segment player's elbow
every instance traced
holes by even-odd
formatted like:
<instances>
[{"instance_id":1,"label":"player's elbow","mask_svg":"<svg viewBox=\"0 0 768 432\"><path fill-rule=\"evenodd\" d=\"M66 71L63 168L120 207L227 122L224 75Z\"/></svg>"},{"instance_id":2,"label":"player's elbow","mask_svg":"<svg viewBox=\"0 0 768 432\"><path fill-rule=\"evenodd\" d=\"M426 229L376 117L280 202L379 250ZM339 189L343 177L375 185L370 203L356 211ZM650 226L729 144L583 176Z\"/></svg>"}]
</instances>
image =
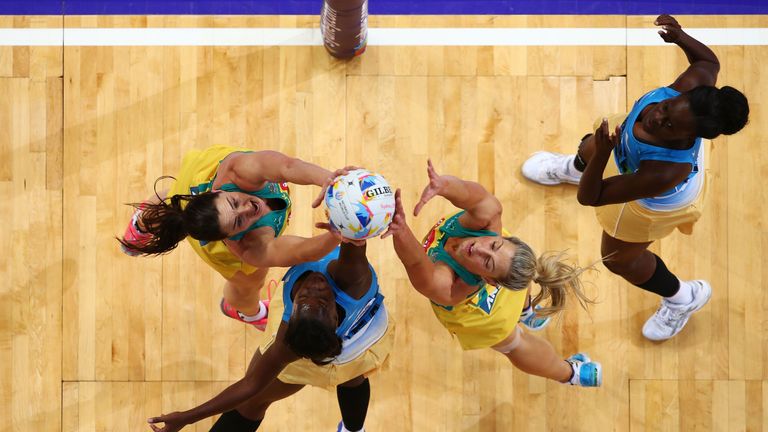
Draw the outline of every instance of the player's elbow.
<instances>
[{"instance_id":1,"label":"player's elbow","mask_svg":"<svg viewBox=\"0 0 768 432\"><path fill-rule=\"evenodd\" d=\"M300 163L299 159L285 155L281 153L276 153L280 156L277 157L277 163L279 163L281 168L281 172L283 173L283 178L288 177L290 173L296 170L296 166Z\"/></svg>"},{"instance_id":2,"label":"player's elbow","mask_svg":"<svg viewBox=\"0 0 768 432\"><path fill-rule=\"evenodd\" d=\"M485 201L485 212L487 215L488 220L490 220L501 215L503 211L503 208L500 201L493 195L489 194Z\"/></svg>"},{"instance_id":3,"label":"player's elbow","mask_svg":"<svg viewBox=\"0 0 768 432\"><path fill-rule=\"evenodd\" d=\"M699 73L697 76L698 80L693 87L706 86L715 86L720 69L720 64L718 58L714 56L713 57L705 60L701 60L695 63L696 68Z\"/></svg>"},{"instance_id":4,"label":"player's elbow","mask_svg":"<svg viewBox=\"0 0 768 432\"><path fill-rule=\"evenodd\" d=\"M598 202L598 196L594 195L595 194L583 193L580 189L577 195L577 201L583 206L597 206Z\"/></svg>"}]
</instances>

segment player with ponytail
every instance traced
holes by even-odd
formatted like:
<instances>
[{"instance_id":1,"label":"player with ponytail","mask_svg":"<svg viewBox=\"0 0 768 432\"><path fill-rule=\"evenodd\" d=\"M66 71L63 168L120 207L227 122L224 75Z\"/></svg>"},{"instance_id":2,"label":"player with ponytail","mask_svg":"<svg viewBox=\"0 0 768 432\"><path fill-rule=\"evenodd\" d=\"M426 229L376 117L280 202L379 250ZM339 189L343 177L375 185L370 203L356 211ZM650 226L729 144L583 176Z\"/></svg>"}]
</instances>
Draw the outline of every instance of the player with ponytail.
<instances>
[{"instance_id":1,"label":"player with ponytail","mask_svg":"<svg viewBox=\"0 0 768 432\"><path fill-rule=\"evenodd\" d=\"M431 300L433 312L444 327L456 337L464 350L491 348L503 354L517 367L527 373L574 385L594 387L601 385L602 371L599 363L591 361L586 354L578 353L566 359L559 357L547 341L522 331L518 324L531 314L548 316L566 307L566 298L572 295L584 306L591 301L583 294L580 276L584 269L566 264L562 253L544 255L537 257L528 245L516 237L502 236L501 218L502 208L498 200L480 184L437 173L429 161L428 172L430 180L414 210L414 217L431 198L440 195L463 211L441 220L433 227L422 242L418 241L406 222L399 189L396 194L396 212L386 236L392 235L396 252L416 290ZM530 298L531 281L541 288L535 297Z\"/></svg>"},{"instance_id":2,"label":"player with ponytail","mask_svg":"<svg viewBox=\"0 0 768 432\"><path fill-rule=\"evenodd\" d=\"M343 170L333 172L274 151L253 151L223 146L215 146L201 151L193 150L185 155L180 171L169 191L162 193L155 192L148 201L132 205L137 209L122 239L118 239L124 252L130 255L159 255L170 252L185 238L200 257L226 279L221 308L225 315L263 329L266 324L268 302L258 299L269 267L286 267L322 258L340 243L338 234L332 231L310 238L282 235L288 222L292 204L287 183L324 186ZM322 193L312 205L320 204Z\"/></svg>"}]
</instances>

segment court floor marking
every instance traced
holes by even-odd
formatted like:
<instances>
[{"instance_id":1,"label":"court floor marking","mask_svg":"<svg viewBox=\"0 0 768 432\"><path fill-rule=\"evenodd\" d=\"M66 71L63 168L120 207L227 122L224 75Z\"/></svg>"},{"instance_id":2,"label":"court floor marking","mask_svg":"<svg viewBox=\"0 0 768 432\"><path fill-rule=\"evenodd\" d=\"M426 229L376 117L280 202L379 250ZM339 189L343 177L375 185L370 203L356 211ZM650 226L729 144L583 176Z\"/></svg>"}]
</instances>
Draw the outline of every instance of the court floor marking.
<instances>
[{"instance_id":1,"label":"court floor marking","mask_svg":"<svg viewBox=\"0 0 768 432\"><path fill-rule=\"evenodd\" d=\"M17 28L0 28L0 46L273 46L322 46L322 37L319 28L64 28L43 29ZM665 44L658 35L655 28L384 28L370 28L368 46L375 46L660 46ZM768 45L768 28L688 28L687 32L707 45L720 46Z\"/></svg>"}]
</instances>

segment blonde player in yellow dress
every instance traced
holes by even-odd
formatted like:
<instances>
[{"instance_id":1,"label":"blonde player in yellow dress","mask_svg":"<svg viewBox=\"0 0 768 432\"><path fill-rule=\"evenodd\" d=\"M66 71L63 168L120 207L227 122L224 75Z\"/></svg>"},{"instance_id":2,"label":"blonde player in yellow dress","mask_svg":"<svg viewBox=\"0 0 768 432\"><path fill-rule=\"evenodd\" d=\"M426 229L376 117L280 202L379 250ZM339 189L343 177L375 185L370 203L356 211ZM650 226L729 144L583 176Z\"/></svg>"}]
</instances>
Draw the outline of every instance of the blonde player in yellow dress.
<instances>
[{"instance_id":1,"label":"blonde player in yellow dress","mask_svg":"<svg viewBox=\"0 0 768 432\"><path fill-rule=\"evenodd\" d=\"M262 331L267 322L268 301L258 300L269 267L285 267L322 258L340 243L338 234L330 231L312 238L282 235L288 222L292 204L287 183L324 186L338 174L315 165L274 151L255 151L226 146L214 146L203 150L193 150L185 154L179 174L168 192L152 196L148 201L133 206L138 208L120 242L124 252L130 255L159 255L171 251L185 238L200 257L226 279L221 308L224 315L251 324ZM322 193L313 205L319 204Z\"/></svg>"},{"instance_id":2,"label":"blonde player in yellow dress","mask_svg":"<svg viewBox=\"0 0 768 432\"><path fill-rule=\"evenodd\" d=\"M582 305L589 300L582 294L579 276L583 270L565 264L562 260L563 254L546 254L538 258L527 244L515 237L503 236L501 224L502 207L499 201L480 184L445 175L438 175L429 161L428 172L430 180L414 210L415 217L428 201L438 195L447 199L461 211L438 222L422 242L418 241L406 222L399 189L396 194L396 212L386 236L393 235L395 251L402 262L415 289L431 300L433 311L443 326L456 337L464 350L491 348L503 354L522 371L573 385L595 387L601 385L602 371L600 363L591 361L586 354L578 353L566 359L559 357L547 341L522 331L517 325L532 281L541 286L541 292L532 300L533 306L546 299L550 299L550 307L539 309L539 313L548 314L563 309L569 292L577 296Z\"/></svg>"}]
</instances>

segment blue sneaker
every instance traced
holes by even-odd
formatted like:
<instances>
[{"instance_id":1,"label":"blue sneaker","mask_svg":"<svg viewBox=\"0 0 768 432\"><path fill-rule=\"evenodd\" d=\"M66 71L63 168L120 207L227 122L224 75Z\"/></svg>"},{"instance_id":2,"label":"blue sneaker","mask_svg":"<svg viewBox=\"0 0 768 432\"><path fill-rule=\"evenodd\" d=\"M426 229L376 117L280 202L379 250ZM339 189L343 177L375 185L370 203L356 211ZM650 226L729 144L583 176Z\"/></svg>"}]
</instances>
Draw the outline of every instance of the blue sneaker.
<instances>
[{"instance_id":1,"label":"blue sneaker","mask_svg":"<svg viewBox=\"0 0 768 432\"><path fill-rule=\"evenodd\" d=\"M536 311L542 309L541 305L536 305L535 309L529 306L525 309L523 311L518 321L529 330L532 331L539 331L544 329L548 325L551 320L551 317L541 317L537 316Z\"/></svg>"},{"instance_id":2,"label":"blue sneaker","mask_svg":"<svg viewBox=\"0 0 768 432\"><path fill-rule=\"evenodd\" d=\"M602 383L602 368L600 363L594 362L584 353L576 353L565 360L571 365L574 374L568 384L587 387L599 387Z\"/></svg>"}]
</instances>

